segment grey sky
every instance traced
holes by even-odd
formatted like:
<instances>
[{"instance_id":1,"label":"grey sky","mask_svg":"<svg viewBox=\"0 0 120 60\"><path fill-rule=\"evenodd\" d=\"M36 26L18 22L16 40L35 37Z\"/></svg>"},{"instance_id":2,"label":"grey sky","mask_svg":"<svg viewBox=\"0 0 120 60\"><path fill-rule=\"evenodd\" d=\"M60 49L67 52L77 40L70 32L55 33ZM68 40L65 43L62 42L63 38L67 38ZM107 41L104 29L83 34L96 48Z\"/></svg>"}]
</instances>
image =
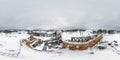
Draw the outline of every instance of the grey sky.
<instances>
[{"instance_id":1,"label":"grey sky","mask_svg":"<svg viewBox=\"0 0 120 60\"><path fill-rule=\"evenodd\" d=\"M82 27L91 28L104 27L115 26L119 27L120 25L120 1L118 0L0 0L0 27L18 28L40 28L47 29L56 28L73 27Z\"/></svg>"}]
</instances>

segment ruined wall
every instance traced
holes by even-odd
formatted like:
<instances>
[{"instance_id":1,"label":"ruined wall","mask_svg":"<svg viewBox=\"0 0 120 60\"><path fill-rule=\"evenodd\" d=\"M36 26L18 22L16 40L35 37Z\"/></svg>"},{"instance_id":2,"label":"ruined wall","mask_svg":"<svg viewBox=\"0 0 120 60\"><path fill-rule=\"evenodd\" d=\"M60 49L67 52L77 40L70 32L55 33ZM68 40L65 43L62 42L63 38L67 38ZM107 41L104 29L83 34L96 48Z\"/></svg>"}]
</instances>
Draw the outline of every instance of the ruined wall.
<instances>
[{"instance_id":1,"label":"ruined wall","mask_svg":"<svg viewBox=\"0 0 120 60\"><path fill-rule=\"evenodd\" d=\"M25 44L30 47L30 41L26 40L25 39Z\"/></svg>"},{"instance_id":2,"label":"ruined wall","mask_svg":"<svg viewBox=\"0 0 120 60\"><path fill-rule=\"evenodd\" d=\"M69 49L72 50L84 50L90 48L88 47L93 47L94 46L101 40L103 36L101 35L98 36L87 44L71 44L64 42L63 43L63 48L67 48L68 44L69 45Z\"/></svg>"},{"instance_id":3,"label":"ruined wall","mask_svg":"<svg viewBox=\"0 0 120 60\"><path fill-rule=\"evenodd\" d=\"M63 48L67 48L68 43L63 42Z\"/></svg>"}]
</instances>

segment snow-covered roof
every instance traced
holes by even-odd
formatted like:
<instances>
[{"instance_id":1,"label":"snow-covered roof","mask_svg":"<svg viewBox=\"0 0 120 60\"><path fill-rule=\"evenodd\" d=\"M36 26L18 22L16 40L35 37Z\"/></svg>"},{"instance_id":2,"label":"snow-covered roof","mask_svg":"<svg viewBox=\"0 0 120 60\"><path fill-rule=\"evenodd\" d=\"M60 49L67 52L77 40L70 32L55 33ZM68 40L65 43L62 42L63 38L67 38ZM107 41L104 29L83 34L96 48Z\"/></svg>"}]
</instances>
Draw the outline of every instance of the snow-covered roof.
<instances>
[{"instance_id":1,"label":"snow-covered roof","mask_svg":"<svg viewBox=\"0 0 120 60\"><path fill-rule=\"evenodd\" d=\"M34 48L32 49L39 50L43 50L45 43L44 42L39 46L37 46Z\"/></svg>"},{"instance_id":2,"label":"snow-covered roof","mask_svg":"<svg viewBox=\"0 0 120 60\"><path fill-rule=\"evenodd\" d=\"M51 37L36 37L35 35L35 38L40 39L44 41L51 40L53 38Z\"/></svg>"}]
</instances>

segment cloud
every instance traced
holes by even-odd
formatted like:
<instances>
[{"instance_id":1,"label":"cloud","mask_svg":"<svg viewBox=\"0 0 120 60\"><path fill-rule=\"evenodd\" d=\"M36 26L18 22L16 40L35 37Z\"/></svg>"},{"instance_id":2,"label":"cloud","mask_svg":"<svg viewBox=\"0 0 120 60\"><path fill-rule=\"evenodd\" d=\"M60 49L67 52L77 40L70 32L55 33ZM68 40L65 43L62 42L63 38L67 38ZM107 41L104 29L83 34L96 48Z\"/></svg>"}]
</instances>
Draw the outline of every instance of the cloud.
<instances>
[{"instance_id":1,"label":"cloud","mask_svg":"<svg viewBox=\"0 0 120 60\"><path fill-rule=\"evenodd\" d=\"M56 28L73 27L79 27L92 28L96 28L100 27L100 28L104 27L113 26L120 26L120 20L119 22L120 13L119 0L0 0L0 27L18 28L34 28L51 29Z\"/></svg>"}]
</instances>

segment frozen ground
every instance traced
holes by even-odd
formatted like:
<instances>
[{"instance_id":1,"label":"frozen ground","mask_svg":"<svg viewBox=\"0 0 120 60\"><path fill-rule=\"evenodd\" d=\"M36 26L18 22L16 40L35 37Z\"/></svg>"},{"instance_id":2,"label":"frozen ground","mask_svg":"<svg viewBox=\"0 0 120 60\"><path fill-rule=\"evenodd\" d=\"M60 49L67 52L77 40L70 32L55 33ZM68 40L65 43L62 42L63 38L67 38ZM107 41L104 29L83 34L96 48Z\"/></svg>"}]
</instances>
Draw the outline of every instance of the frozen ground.
<instances>
[{"instance_id":1,"label":"frozen ground","mask_svg":"<svg viewBox=\"0 0 120 60\"><path fill-rule=\"evenodd\" d=\"M120 55L115 53L116 52L113 52L111 48L108 47L106 50L95 50L95 54L88 54L89 51L88 50L84 51L73 51L66 49L59 50L52 52L36 51L31 49L24 45L25 46L22 46L21 52L19 56L18 57L14 57L4 56L0 55L0 60L11 60L9 59L14 60L35 60L35 59L39 60L37 59L42 60L116 60L120 59ZM6 48L7 49L17 49L19 46L19 42L18 44L19 40L29 37L27 36L29 35L23 34L7 34L9 35L4 34L0 34L0 49ZM116 34L110 35L106 34L106 36L105 34L103 40L110 41L117 40L119 44L120 42L120 34Z\"/></svg>"}]
</instances>

